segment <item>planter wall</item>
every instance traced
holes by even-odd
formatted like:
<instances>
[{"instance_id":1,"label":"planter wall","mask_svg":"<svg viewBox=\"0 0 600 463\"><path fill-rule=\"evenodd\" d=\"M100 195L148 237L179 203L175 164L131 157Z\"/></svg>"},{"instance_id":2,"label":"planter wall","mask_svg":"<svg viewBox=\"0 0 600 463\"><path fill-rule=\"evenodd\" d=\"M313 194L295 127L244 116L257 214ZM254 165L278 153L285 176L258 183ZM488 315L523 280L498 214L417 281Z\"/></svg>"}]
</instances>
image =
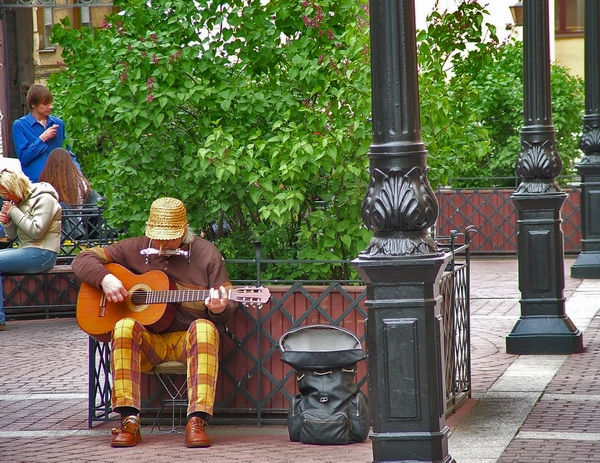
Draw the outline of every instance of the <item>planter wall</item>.
<instances>
[{"instance_id":1,"label":"planter wall","mask_svg":"<svg viewBox=\"0 0 600 463\"><path fill-rule=\"evenodd\" d=\"M255 423L259 414L262 420L285 419L290 399L297 391L294 369L282 362L278 343L280 336L295 326L321 324L342 326L358 335L364 350L364 324L366 313L363 303L366 290L361 286L334 286L270 286L271 300L260 309L254 308L238 309L227 324L227 331L221 338L220 361L215 412L215 419L243 420L245 416ZM150 375L143 375L143 395L149 416L159 407L156 380ZM366 360L358 363L357 381L363 392L367 394L366 375Z\"/></svg>"},{"instance_id":2,"label":"planter wall","mask_svg":"<svg viewBox=\"0 0 600 463\"><path fill-rule=\"evenodd\" d=\"M440 211L435 227L435 236L449 236L452 230L463 230L470 225L474 225L479 232L473 236L471 244L471 252L478 254L514 254L517 250L517 214L510 196L515 191L506 189L476 190L445 190L439 189L437 193ZM568 196L562 208L561 213L563 221L562 228L564 236L564 253L577 253L581 252L580 205L580 190L575 188L565 190Z\"/></svg>"}]
</instances>

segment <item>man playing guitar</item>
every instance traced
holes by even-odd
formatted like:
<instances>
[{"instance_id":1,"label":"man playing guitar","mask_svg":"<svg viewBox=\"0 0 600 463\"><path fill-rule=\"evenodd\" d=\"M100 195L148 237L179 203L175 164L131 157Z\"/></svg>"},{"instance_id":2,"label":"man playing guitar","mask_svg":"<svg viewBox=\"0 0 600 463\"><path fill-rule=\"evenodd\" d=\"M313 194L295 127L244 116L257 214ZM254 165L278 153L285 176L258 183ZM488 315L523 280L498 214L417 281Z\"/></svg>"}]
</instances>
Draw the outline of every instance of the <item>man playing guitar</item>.
<instances>
[{"instance_id":1,"label":"man playing guitar","mask_svg":"<svg viewBox=\"0 0 600 463\"><path fill-rule=\"evenodd\" d=\"M156 269L167 275L170 287L176 290L208 290L206 300L169 305L162 320L147 326L130 316L117 321L112 331L111 371L113 380L112 409L121 415L121 426L113 430L112 447L132 447L141 441L139 414L141 407L141 372L151 372L153 367L164 361L179 361L187 364L188 419L185 441L187 447L209 447L211 442L204 429L207 420L211 418L214 406L218 365L219 331L238 305L227 297L232 287L222 256L213 244L195 235L188 224L186 208L179 199L164 197L154 201L151 206L144 236L126 239L109 246L85 250L73 260L73 270L81 280L103 292L103 305L118 304L130 296L125 284L110 271L111 264L119 264L138 276ZM87 308L96 311L105 309Z\"/></svg>"}]
</instances>

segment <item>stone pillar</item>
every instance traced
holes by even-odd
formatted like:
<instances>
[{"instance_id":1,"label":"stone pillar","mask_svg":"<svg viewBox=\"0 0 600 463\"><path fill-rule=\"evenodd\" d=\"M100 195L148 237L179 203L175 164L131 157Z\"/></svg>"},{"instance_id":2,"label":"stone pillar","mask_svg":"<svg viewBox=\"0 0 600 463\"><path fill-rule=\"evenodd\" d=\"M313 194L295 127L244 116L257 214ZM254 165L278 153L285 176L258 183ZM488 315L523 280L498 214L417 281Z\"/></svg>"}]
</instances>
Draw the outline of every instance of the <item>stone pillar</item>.
<instances>
[{"instance_id":1,"label":"stone pillar","mask_svg":"<svg viewBox=\"0 0 600 463\"><path fill-rule=\"evenodd\" d=\"M368 312L366 328L370 403L373 422L372 442L374 462L454 462L448 452L448 428L445 424L440 302L438 282L450 256L439 250L429 232L438 215L437 200L427 178L427 152L421 139L414 0L370 0L373 127L373 141L370 147L370 182L362 204L362 221L375 234L368 246L353 263L367 286L367 298L365 302Z\"/></svg>"},{"instance_id":2,"label":"stone pillar","mask_svg":"<svg viewBox=\"0 0 600 463\"><path fill-rule=\"evenodd\" d=\"M525 0L523 4L524 12L524 125L521 131L521 151L516 162L516 171L522 181L511 197L518 212L518 248L519 288L521 292L521 316L506 340L506 352L516 354L568 354L581 351L583 347L582 334L565 314L564 279L564 254L560 210L566 196L555 180L562 170L562 162L556 148L556 132L552 123L548 0Z\"/></svg>"},{"instance_id":3,"label":"stone pillar","mask_svg":"<svg viewBox=\"0 0 600 463\"><path fill-rule=\"evenodd\" d=\"M577 166L578 171L581 177L581 197L580 212L582 237L581 246L582 250L571 269L571 276L575 278L585 278L600 279L600 273L600 5L598 1L585 1L585 77L586 111L583 120L583 135L580 141L580 148L585 154Z\"/></svg>"}]
</instances>

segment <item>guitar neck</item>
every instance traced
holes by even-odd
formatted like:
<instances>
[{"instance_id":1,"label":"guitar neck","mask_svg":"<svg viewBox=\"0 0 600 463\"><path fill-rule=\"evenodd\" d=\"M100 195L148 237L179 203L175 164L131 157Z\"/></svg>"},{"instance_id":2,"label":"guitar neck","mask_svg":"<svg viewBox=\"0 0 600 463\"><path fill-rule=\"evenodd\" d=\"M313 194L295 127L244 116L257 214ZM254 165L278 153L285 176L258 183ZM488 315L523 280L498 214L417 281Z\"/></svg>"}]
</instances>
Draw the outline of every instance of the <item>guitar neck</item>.
<instances>
[{"instance_id":1,"label":"guitar neck","mask_svg":"<svg viewBox=\"0 0 600 463\"><path fill-rule=\"evenodd\" d=\"M157 291L137 291L132 294L131 298L133 303L137 305L146 304L175 303L203 301L210 296L210 290L159 290ZM227 297L231 300L231 291L227 290Z\"/></svg>"}]
</instances>

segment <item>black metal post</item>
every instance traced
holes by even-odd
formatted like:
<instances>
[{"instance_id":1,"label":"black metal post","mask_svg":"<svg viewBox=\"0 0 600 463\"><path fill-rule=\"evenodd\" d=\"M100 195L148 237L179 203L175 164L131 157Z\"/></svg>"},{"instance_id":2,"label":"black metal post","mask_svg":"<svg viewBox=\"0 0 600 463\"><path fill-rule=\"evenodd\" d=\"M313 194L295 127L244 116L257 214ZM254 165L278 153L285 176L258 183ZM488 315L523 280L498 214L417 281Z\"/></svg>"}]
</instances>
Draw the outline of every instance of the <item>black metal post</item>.
<instances>
[{"instance_id":1,"label":"black metal post","mask_svg":"<svg viewBox=\"0 0 600 463\"><path fill-rule=\"evenodd\" d=\"M262 370L263 366L262 353L262 306L258 304L256 314L257 346L257 390L262 392ZM255 239L254 243L256 259L257 276L256 286L262 286L261 269L262 245L261 241ZM262 399L262 395L258 394L257 400L258 404L257 413L257 426L262 427L262 412L263 406Z\"/></svg>"},{"instance_id":2,"label":"black metal post","mask_svg":"<svg viewBox=\"0 0 600 463\"><path fill-rule=\"evenodd\" d=\"M371 179L362 204L362 221L375 234L368 246L353 263L367 286L368 321L366 327L370 405L372 410L373 430L371 437L375 462L454 462L448 452L448 428L445 424L440 302L438 282L450 255L439 250L429 232L438 215L437 200L427 178L427 152L421 139L414 0L370 0L373 131L373 140L369 153Z\"/></svg>"},{"instance_id":3,"label":"black metal post","mask_svg":"<svg viewBox=\"0 0 600 463\"><path fill-rule=\"evenodd\" d=\"M521 293L521 316L506 340L506 352L517 354L568 354L582 351L582 334L565 314L564 281L564 254L560 210L567 196L555 181L562 169L562 162L556 148L556 132L552 123L549 32L549 13L548 0L523 0L524 24L523 28L524 52L524 125L521 131L521 150L516 165L516 172L522 181L511 197L518 212L518 252L519 286Z\"/></svg>"},{"instance_id":4,"label":"black metal post","mask_svg":"<svg viewBox=\"0 0 600 463\"><path fill-rule=\"evenodd\" d=\"M598 1L587 0L585 4L585 77L586 113L583 119L584 132L580 142L580 148L585 154L577 166L581 179L581 201L580 210L582 237L581 246L582 250L571 268L571 277L600 279L600 5Z\"/></svg>"}]
</instances>

